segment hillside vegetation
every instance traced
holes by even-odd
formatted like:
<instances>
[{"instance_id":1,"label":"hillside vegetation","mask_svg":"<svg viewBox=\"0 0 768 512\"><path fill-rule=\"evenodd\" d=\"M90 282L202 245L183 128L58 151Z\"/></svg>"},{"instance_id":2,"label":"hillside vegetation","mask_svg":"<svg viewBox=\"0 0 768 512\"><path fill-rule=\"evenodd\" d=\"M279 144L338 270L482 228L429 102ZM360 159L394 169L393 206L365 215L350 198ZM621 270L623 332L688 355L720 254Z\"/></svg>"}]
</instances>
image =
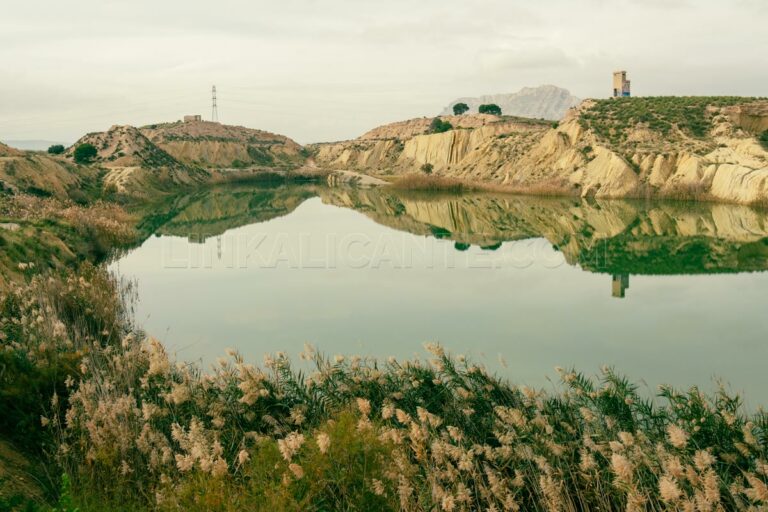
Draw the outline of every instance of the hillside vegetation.
<instances>
[{"instance_id":1,"label":"hillside vegetation","mask_svg":"<svg viewBox=\"0 0 768 512\"><path fill-rule=\"evenodd\" d=\"M579 117L579 124L585 129L592 131L600 142L605 143L614 148L626 148L633 145L637 146L647 142L671 148L680 143L691 146L695 149L705 149L715 143L712 132L718 125L729 121L723 109L756 102L758 98L728 97L633 97L591 101L582 111ZM647 129L652 135L647 141L633 139L632 135L638 130Z\"/></svg>"}]
</instances>

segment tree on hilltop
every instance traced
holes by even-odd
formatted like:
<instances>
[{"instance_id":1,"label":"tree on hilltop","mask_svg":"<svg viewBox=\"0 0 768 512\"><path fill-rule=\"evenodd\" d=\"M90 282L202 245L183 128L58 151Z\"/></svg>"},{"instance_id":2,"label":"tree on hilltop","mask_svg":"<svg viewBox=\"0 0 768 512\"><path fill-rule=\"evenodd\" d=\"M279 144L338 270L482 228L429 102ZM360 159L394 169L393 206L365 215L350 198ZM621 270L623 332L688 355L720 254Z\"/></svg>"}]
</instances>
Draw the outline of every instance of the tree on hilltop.
<instances>
[{"instance_id":1,"label":"tree on hilltop","mask_svg":"<svg viewBox=\"0 0 768 512\"><path fill-rule=\"evenodd\" d=\"M501 108L495 104L484 104L479 106L478 112L481 114L488 114L492 115L501 116L502 112Z\"/></svg>"},{"instance_id":2,"label":"tree on hilltop","mask_svg":"<svg viewBox=\"0 0 768 512\"><path fill-rule=\"evenodd\" d=\"M458 103L454 105L453 106L453 114L459 116L464 114L470 110L469 106L465 103Z\"/></svg>"},{"instance_id":3,"label":"tree on hilltop","mask_svg":"<svg viewBox=\"0 0 768 512\"><path fill-rule=\"evenodd\" d=\"M62 145L58 144L56 145L52 145L48 148L47 152L50 154L55 155L63 154L66 148Z\"/></svg>"}]
</instances>

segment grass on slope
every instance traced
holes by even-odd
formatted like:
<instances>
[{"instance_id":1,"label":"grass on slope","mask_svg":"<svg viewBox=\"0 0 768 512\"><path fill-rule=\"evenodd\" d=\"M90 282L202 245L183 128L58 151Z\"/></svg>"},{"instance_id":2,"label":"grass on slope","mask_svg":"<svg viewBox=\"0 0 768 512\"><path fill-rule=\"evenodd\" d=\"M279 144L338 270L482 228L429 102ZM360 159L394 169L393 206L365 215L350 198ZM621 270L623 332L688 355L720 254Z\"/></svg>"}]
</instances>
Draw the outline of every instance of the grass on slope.
<instances>
[{"instance_id":1,"label":"grass on slope","mask_svg":"<svg viewBox=\"0 0 768 512\"><path fill-rule=\"evenodd\" d=\"M709 107L725 107L748 103L759 99L727 96L718 97L636 97L596 100L593 105L581 114L579 122L583 128L592 130L598 137L614 146L625 144L630 131L642 126L659 135L665 140L678 140L684 137L703 139L708 135L712 126L713 112Z\"/></svg>"}]
</instances>

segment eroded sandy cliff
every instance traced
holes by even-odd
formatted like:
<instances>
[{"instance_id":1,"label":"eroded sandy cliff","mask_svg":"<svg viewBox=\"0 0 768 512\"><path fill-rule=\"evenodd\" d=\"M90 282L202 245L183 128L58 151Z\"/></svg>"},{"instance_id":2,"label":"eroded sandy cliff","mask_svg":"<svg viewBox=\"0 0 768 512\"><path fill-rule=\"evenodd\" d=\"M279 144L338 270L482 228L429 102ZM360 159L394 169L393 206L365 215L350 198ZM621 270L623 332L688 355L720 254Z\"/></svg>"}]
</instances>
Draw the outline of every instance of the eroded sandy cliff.
<instances>
[{"instance_id":1,"label":"eroded sandy cliff","mask_svg":"<svg viewBox=\"0 0 768 512\"><path fill-rule=\"evenodd\" d=\"M417 172L423 164L432 164L434 174L503 186L514 191L602 197L668 197L709 199L740 203L768 202L768 152L756 139L768 126L768 102L763 100L687 98L632 99L604 102L588 101L572 110L557 127L547 123L481 116L444 117L456 128L443 133L427 134L429 119L419 119L380 127L355 140L314 146L316 164L331 169L349 169L379 175L400 175Z\"/></svg>"}]
</instances>

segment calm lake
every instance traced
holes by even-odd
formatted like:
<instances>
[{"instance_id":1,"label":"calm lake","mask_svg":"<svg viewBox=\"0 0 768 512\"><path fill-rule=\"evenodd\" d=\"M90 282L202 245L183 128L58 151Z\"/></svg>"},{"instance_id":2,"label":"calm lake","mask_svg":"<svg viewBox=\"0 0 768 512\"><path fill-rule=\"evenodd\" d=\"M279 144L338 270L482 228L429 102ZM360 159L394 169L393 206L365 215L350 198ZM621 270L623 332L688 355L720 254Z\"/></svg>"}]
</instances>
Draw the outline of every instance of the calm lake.
<instances>
[{"instance_id":1,"label":"calm lake","mask_svg":"<svg viewBox=\"0 0 768 512\"><path fill-rule=\"evenodd\" d=\"M250 186L219 188L171 200L145 213L147 240L112 264L112 269L138 285L137 321L148 333L162 340L179 359L212 363L230 347L257 363L265 353L283 351L295 357L308 342L330 355L424 356L423 342L438 341L455 354L463 354L518 383L544 387L557 378L554 366L573 367L591 374L608 364L654 392L659 383L713 389L715 376L746 395L748 405L763 404L768 386L768 313L768 212L730 205L535 198L484 194L450 195L399 193L390 190L337 188L308 185L261 188Z\"/></svg>"}]
</instances>

